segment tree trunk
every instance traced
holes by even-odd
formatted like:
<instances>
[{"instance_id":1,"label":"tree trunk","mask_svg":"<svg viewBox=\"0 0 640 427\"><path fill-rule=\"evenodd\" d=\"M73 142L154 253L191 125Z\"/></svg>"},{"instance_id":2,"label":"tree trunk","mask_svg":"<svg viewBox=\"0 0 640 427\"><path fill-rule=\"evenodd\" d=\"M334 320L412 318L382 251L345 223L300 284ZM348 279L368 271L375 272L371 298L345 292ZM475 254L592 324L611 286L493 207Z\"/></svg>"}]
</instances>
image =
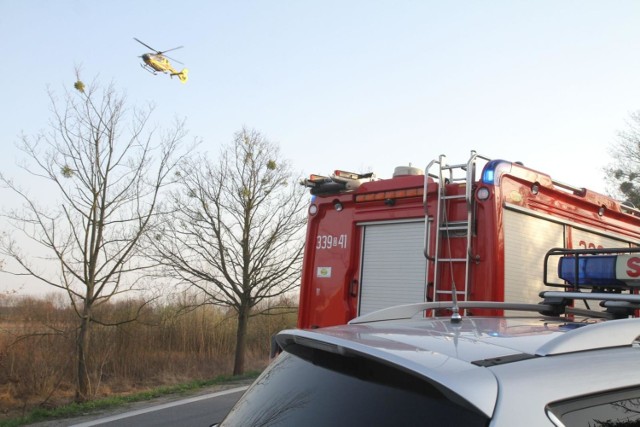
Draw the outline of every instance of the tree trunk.
<instances>
[{"instance_id":1,"label":"tree trunk","mask_svg":"<svg viewBox=\"0 0 640 427\"><path fill-rule=\"evenodd\" d=\"M77 402L86 401L88 396L88 371L86 361L88 345L90 322L89 308L85 307L81 321L76 345L77 363L77 376L76 399Z\"/></svg>"},{"instance_id":2,"label":"tree trunk","mask_svg":"<svg viewBox=\"0 0 640 427\"><path fill-rule=\"evenodd\" d=\"M245 367L245 357L246 349L247 333L250 310L249 306L242 305L238 313L235 357L234 364L233 375L240 375L244 373Z\"/></svg>"}]
</instances>

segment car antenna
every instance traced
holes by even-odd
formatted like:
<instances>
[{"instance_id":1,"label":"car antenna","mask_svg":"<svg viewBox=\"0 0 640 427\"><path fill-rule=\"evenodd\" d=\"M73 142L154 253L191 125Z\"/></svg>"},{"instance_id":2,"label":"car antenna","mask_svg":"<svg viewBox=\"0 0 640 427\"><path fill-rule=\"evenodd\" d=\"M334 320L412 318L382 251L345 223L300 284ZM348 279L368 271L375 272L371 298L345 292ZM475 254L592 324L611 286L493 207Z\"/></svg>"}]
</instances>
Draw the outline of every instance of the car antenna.
<instances>
[{"instance_id":1,"label":"car antenna","mask_svg":"<svg viewBox=\"0 0 640 427\"><path fill-rule=\"evenodd\" d=\"M452 299L453 305L452 310L451 323L456 324L461 322L462 318L461 314L460 314L457 296L456 291L455 281L452 277Z\"/></svg>"}]
</instances>

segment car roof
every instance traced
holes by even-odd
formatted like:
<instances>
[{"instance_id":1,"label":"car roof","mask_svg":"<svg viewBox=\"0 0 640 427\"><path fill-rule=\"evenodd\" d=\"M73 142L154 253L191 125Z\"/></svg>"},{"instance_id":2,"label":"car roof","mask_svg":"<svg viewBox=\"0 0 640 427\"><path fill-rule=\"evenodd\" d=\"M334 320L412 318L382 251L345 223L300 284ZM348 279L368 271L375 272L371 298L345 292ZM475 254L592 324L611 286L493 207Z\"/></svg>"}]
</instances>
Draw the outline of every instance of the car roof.
<instances>
[{"instance_id":1,"label":"car roof","mask_svg":"<svg viewBox=\"0 0 640 427\"><path fill-rule=\"evenodd\" d=\"M626 319L603 322L597 319L570 320L563 318L517 316L513 317L463 317L459 323L452 322L450 318L425 318L368 322L311 330L287 330L278 334L278 342L286 350L287 345L296 344L345 355L356 355L377 360L411 372L424 378L449 395L489 416L493 414L497 405L500 367L509 365L514 366L533 359L625 346L629 348L640 334L640 319Z\"/></svg>"}]
</instances>

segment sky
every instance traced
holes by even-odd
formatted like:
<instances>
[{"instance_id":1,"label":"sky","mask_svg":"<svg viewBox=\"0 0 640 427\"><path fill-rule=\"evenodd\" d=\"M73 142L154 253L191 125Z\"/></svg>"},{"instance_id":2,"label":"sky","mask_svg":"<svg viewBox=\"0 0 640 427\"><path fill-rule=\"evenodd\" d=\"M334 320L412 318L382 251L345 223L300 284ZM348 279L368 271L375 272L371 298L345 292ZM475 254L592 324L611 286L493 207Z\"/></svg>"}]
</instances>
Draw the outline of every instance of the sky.
<instances>
[{"instance_id":1,"label":"sky","mask_svg":"<svg viewBox=\"0 0 640 427\"><path fill-rule=\"evenodd\" d=\"M360 0L184 1L0 0L0 47L5 72L0 80L0 140L4 154L0 158L0 172L21 179L16 163L25 157L15 147L21 134L34 135L47 128L51 116L48 89L59 95L73 86L77 66L84 82L111 83L126 96L129 106L156 105L153 122L163 127L177 118L185 120L191 136L203 140L200 150L216 155L242 127L255 129L280 146L282 154L301 175L330 174L333 170L374 171L380 177L390 177L396 165L423 167L443 153L452 164L466 162L472 149L486 157L520 161L565 183L606 193L605 168L611 161L609 154L619 132L628 126L629 114L640 109L640 2L635 0L600 1L586 0L439 0ZM168 54L190 70L186 85L165 75L153 75L140 67L142 53L149 52L134 37L159 50L185 46ZM3 205L12 199L2 192Z\"/></svg>"}]
</instances>

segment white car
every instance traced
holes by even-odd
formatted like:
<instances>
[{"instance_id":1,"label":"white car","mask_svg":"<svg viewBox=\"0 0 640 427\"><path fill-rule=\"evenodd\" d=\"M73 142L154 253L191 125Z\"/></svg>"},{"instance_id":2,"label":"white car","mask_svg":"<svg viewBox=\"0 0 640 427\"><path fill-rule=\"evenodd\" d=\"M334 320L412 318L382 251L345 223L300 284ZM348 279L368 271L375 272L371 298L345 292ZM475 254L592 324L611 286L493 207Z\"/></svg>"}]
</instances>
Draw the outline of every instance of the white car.
<instances>
[{"instance_id":1,"label":"white car","mask_svg":"<svg viewBox=\"0 0 640 427\"><path fill-rule=\"evenodd\" d=\"M640 319L627 316L637 310L638 295L617 290L612 293L579 293L580 299L603 300L602 306L615 305L612 314L570 308L575 292L544 292L545 302L535 305L472 302L422 303L389 308L355 319L346 325L313 330L285 330L276 335L283 352L255 382L222 422L219 427L239 426L564 426L640 426ZM433 317L434 312L443 308L458 311L486 308L505 310L505 315L496 317L450 316Z\"/></svg>"}]
</instances>

